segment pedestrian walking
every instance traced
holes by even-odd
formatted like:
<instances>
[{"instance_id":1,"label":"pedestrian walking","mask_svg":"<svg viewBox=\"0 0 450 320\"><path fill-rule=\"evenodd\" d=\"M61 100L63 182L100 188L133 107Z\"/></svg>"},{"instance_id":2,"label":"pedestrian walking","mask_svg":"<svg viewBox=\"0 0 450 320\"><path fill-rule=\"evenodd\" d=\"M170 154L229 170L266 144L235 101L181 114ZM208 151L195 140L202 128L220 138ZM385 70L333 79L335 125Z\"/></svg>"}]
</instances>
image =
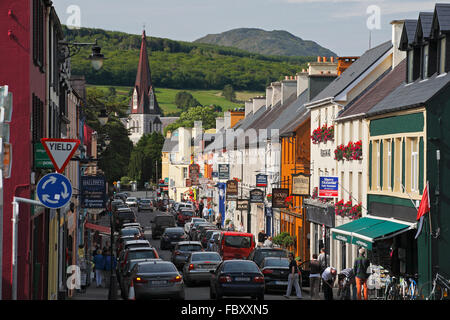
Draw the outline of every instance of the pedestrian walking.
<instances>
[{"instance_id":1,"label":"pedestrian walking","mask_svg":"<svg viewBox=\"0 0 450 320\"><path fill-rule=\"evenodd\" d=\"M328 267L327 258L326 251L325 253L325 248L321 248L320 253L318 257L318 259L321 269L321 273Z\"/></svg>"},{"instance_id":2,"label":"pedestrian walking","mask_svg":"<svg viewBox=\"0 0 450 320\"><path fill-rule=\"evenodd\" d=\"M323 271L322 276L322 278L324 295L324 299L327 300L333 300L333 289L336 278L337 270L333 267L328 267Z\"/></svg>"},{"instance_id":3,"label":"pedestrian walking","mask_svg":"<svg viewBox=\"0 0 450 320\"><path fill-rule=\"evenodd\" d=\"M99 249L93 259L94 264L95 268L96 280L97 288L102 286L103 277L103 273L105 268L105 256L103 255L101 250Z\"/></svg>"},{"instance_id":4,"label":"pedestrian walking","mask_svg":"<svg viewBox=\"0 0 450 320\"><path fill-rule=\"evenodd\" d=\"M117 264L117 260L116 259L112 254L110 250L107 250L105 256L105 269L104 267L105 275L105 283L108 288L110 284L109 278L110 280L111 274L111 269L113 273L116 268Z\"/></svg>"},{"instance_id":5,"label":"pedestrian walking","mask_svg":"<svg viewBox=\"0 0 450 320\"><path fill-rule=\"evenodd\" d=\"M198 205L198 212L201 214L203 211L205 207L203 200L202 199Z\"/></svg>"},{"instance_id":6,"label":"pedestrian walking","mask_svg":"<svg viewBox=\"0 0 450 320\"><path fill-rule=\"evenodd\" d=\"M202 210L202 217L206 220L210 219L209 218L209 211L207 207L204 207Z\"/></svg>"},{"instance_id":7,"label":"pedestrian walking","mask_svg":"<svg viewBox=\"0 0 450 320\"><path fill-rule=\"evenodd\" d=\"M366 250L363 248L359 248L359 257L355 260L353 269L355 276L356 285L357 293L357 299L362 301L361 286L362 286L364 290L364 300L368 300L368 295L367 280L369 276L369 273L367 273L367 269L368 269L370 265L370 261L366 256Z\"/></svg>"},{"instance_id":8,"label":"pedestrian walking","mask_svg":"<svg viewBox=\"0 0 450 320\"><path fill-rule=\"evenodd\" d=\"M311 299L314 300L319 300L320 279L321 275L321 267L319 261L316 259L318 258L317 254L313 254L312 259L310 262L310 277L309 275L310 283L310 291Z\"/></svg>"},{"instance_id":9,"label":"pedestrian walking","mask_svg":"<svg viewBox=\"0 0 450 320\"><path fill-rule=\"evenodd\" d=\"M291 294L292 289L292 285L294 285L296 293L296 295L298 299L302 299L302 294L301 289L299 283L299 271L297 263L292 252L289 255L289 266L288 285L287 290L285 295L284 296L285 298L289 298Z\"/></svg>"},{"instance_id":10,"label":"pedestrian walking","mask_svg":"<svg viewBox=\"0 0 450 320\"><path fill-rule=\"evenodd\" d=\"M222 221L222 217L219 211L216 216L216 225L218 229L221 229Z\"/></svg>"},{"instance_id":11,"label":"pedestrian walking","mask_svg":"<svg viewBox=\"0 0 450 320\"><path fill-rule=\"evenodd\" d=\"M208 210L209 220L212 224L214 220L214 212L211 206L211 204Z\"/></svg>"},{"instance_id":12,"label":"pedestrian walking","mask_svg":"<svg viewBox=\"0 0 450 320\"><path fill-rule=\"evenodd\" d=\"M241 221L239 226L238 229L239 232L244 232L244 229L243 222Z\"/></svg>"}]
</instances>

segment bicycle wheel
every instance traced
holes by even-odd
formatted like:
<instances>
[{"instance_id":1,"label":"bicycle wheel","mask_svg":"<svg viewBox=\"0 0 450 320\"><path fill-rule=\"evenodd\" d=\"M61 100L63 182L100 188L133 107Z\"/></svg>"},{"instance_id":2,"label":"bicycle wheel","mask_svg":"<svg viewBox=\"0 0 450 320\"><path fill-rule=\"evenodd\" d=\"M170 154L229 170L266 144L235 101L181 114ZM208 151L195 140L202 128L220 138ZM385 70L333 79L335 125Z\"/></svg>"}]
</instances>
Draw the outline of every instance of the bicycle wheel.
<instances>
[{"instance_id":1,"label":"bicycle wheel","mask_svg":"<svg viewBox=\"0 0 450 320\"><path fill-rule=\"evenodd\" d=\"M420 287L420 288L418 296L418 299L423 300L440 300L442 299L443 291L439 285L440 284L436 284L436 289L435 287L433 291L434 282L433 281L429 281L425 283Z\"/></svg>"}]
</instances>

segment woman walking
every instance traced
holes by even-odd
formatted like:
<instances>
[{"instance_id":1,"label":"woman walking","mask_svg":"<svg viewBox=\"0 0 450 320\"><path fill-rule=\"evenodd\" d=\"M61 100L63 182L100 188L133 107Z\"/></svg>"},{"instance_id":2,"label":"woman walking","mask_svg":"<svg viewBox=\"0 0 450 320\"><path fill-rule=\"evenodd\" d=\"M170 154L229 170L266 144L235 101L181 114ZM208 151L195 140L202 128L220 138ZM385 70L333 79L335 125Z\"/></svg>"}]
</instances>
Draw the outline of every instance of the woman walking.
<instances>
[{"instance_id":1,"label":"woman walking","mask_svg":"<svg viewBox=\"0 0 450 320\"><path fill-rule=\"evenodd\" d=\"M97 254L94 256L93 261L95 266L96 280L97 288L102 286L103 277L103 273L105 268L105 256L103 255L101 249L97 250Z\"/></svg>"},{"instance_id":2,"label":"woman walking","mask_svg":"<svg viewBox=\"0 0 450 320\"><path fill-rule=\"evenodd\" d=\"M289 268L288 285L286 293L284 296L285 298L289 298L291 294L292 288L292 284L294 284L296 295L298 299L302 299L302 294L301 289L299 283L299 272L297 262L295 261L293 253L290 253L289 256Z\"/></svg>"}]
</instances>

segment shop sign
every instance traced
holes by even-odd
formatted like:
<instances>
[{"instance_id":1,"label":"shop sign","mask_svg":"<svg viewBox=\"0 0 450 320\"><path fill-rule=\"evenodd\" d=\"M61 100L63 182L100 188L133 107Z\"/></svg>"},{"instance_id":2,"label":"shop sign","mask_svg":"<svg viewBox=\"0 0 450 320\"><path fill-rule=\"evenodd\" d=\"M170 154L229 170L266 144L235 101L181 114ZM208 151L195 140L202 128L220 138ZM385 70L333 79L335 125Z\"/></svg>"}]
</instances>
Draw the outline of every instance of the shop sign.
<instances>
[{"instance_id":1,"label":"shop sign","mask_svg":"<svg viewBox=\"0 0 450 320\"><path fill-rule=\"evenodd\" d=\"M260 174L256 175L256 187L267 187L267 175L263 174Z\"/></svg>"},{"instance_id":2,"label":"shop sign","mask_svg":"<svg viewBox=\"0 0 450 320\"><path fill-rule=\"evenodd\" d=\"M226 199L229 200L237 200L238 194L238 182L235 180L228 180L226 184Z\"/></svg>"},{"instance_id":3,"label":"shop sign","mask_svg":"<svg viewBox=\"0 0 450 320\"><path fill-rule=\"evenodd\" d=\"M189 179L191 180L191 184L194 185L199 185L200 170L200 166L197 164L193 164L189 165Z\"/></svg>"},{"instance_id":4,"label":"shop sign","mask_svg":"<svg viewBox=\"0 0 450 320\"><path fill-rule=\"evenodd\" d=\"M81 197L81 207L86 208L94 208L101 209L106 208L106 181L104 176L81 176L81 185L80 189Z\"/></svg>"},{"instance_id":5,"label":"shop sign","mask_svg":"<svg viewBox=\"0 0 450 320\"><path fill-rule=\"evenodd\" d=\"M338 197L338 191L339 181L338 177L320 177L319 184L319 197L323 197L328 198Z\"/></svg>"},{"instance_id":6,"label":"shop sign","mask_svg":"<svg viewBox=\"0 0 450 320\"><path fill-rule=\"evenodd\" d=\"M354 244L369 250L372 250L372 243L368 241L363 240L356 237L353 237L352 242Z\"/></svg>"},{"instance_id":7,"label":"shop sign","mask_svg":"<svg viewBox=\"0 0 450 320\"><path fill-rule=\"evenodd\" d=\"M250 203L264 203L264 193L262 190L258 189L254 189L250 191Z\"/></svg>"},{"instance_id":8,"label":"shop sign","mask_svg":"<svg viewBox=\"0 0 450 320\"><path fill-rule=\"evenodd\" d=\"M54 166L42 144L42 143L39 142L34 144L34 166L35 168L48 169L54 169Z\"/></svg>"},{"instance_id":9,"label":"shop sign","mask_svg":"<svg viewBox=\"0 0 450 320\"><path fill-rule=\"evenodd\" d=\"M249 200L245 199L238 199L237 201L236 210L244 211L248 211L249 209Z\"/></svg>"},{"instance_id":10,"label":"shop sign","mask_svg":"<svg viewBox=\"0 0 450 320\"><path fill-rule=\"evenodd\" d=\"M230 177L230 169L229 164L218 164L218 175L219 179L228 180Z\"/></svg>"},{"instance_id":11,"label":"shop sign","mask_svg":"<svg viewBox=\"0 0 450 320\"><path fill-rule=\"evenodd\" d=\"M289 195L289 189L281 188L276 188L272 189L272 208L287 208L286 199Z\"/></svg>"},{"instance_id":12,"label":"shop sign","mask_svg":"<svg viewBox=\"0 0 450 320\"><path fill-rule=\"evenodd\" d=\"M347 243L351 243L351 237L347 235L345 235L338 233L334 233L333 231L333 239L345 242Z\"/></svg>"},{"instance_id":13,"label":"shop sign","mask_svg":"<svg viewBox=\"0 0 450 320\"><path fill-rule=\"evenodd\" d=\"M308 196L310 193L310 175L300 173L298 174L293 174L292 177L293 184L292 187L292 195L299 196Z\"/></svg>"}]
</instances>

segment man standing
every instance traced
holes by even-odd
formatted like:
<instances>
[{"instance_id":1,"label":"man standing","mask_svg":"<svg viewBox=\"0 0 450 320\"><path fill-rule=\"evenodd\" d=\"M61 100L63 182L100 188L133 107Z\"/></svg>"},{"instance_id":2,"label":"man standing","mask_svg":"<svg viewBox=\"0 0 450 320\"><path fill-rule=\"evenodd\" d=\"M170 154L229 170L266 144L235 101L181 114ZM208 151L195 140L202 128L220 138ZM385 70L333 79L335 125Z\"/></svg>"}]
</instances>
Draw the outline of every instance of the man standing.
<instances>
[{"instance_id":1,"label":"man standing","mask_svg":"<svg viewBox=\"0 0 450 320\"><path fill-rule=\"evenodd\" d=\"M323 271L322 275L324 298L326 300L333 300L333 291L334 283L336 278L337 270L333 267L328 267Z\"/></svg>"},{"instance_id":2,"label":"man standing","mask_svg":"<svg viewBox=\"0 0 450 320\"><path fill-rule=\"evenodd\" d=\"M202 210L202 215L205 220L209 220L209 211L207 207L205 206Z\"/></svg>"},{"instance_id":3,"label":"man standing","mask_svg":"<svg viewBox=\"0 0 450 320\"><path fill-rule=\"evenodd\" d=\"M368 295L367 280L369 275L367 272L368 267L370 266L370 262L366 255L366 251L363 247L359 251L360 256L355 260L353 269L355 275L357 294L357 299L360 300L362 299L361 292L361 286L365 287L364 288L364 300L368 300Z\"/></svg>"},{"instance_id":4,"label":"man standing","mask_svg":"<svg viewBox=\"0 0 450 320\"><path fill-rule=\"evenodd\" d=\"M317 254L313 254L313 258L310 262L310 291L311 299L314 300L319 300L320 277L321 269L319 261L316 259L318 258Z\"/></svg>"},{"instance_id":5,"label":"man standing","mask_svg":"<svg viewBox=\"0 0 450 320\"><path fill-rule=\"evenodd\" d=\"M321 248L320 253L318 257L318 261L320 265L321 269L321 273L326 269L328 265L327 261L327 257L325 252L325 248Z\"/></svg>"}]
</instances>

